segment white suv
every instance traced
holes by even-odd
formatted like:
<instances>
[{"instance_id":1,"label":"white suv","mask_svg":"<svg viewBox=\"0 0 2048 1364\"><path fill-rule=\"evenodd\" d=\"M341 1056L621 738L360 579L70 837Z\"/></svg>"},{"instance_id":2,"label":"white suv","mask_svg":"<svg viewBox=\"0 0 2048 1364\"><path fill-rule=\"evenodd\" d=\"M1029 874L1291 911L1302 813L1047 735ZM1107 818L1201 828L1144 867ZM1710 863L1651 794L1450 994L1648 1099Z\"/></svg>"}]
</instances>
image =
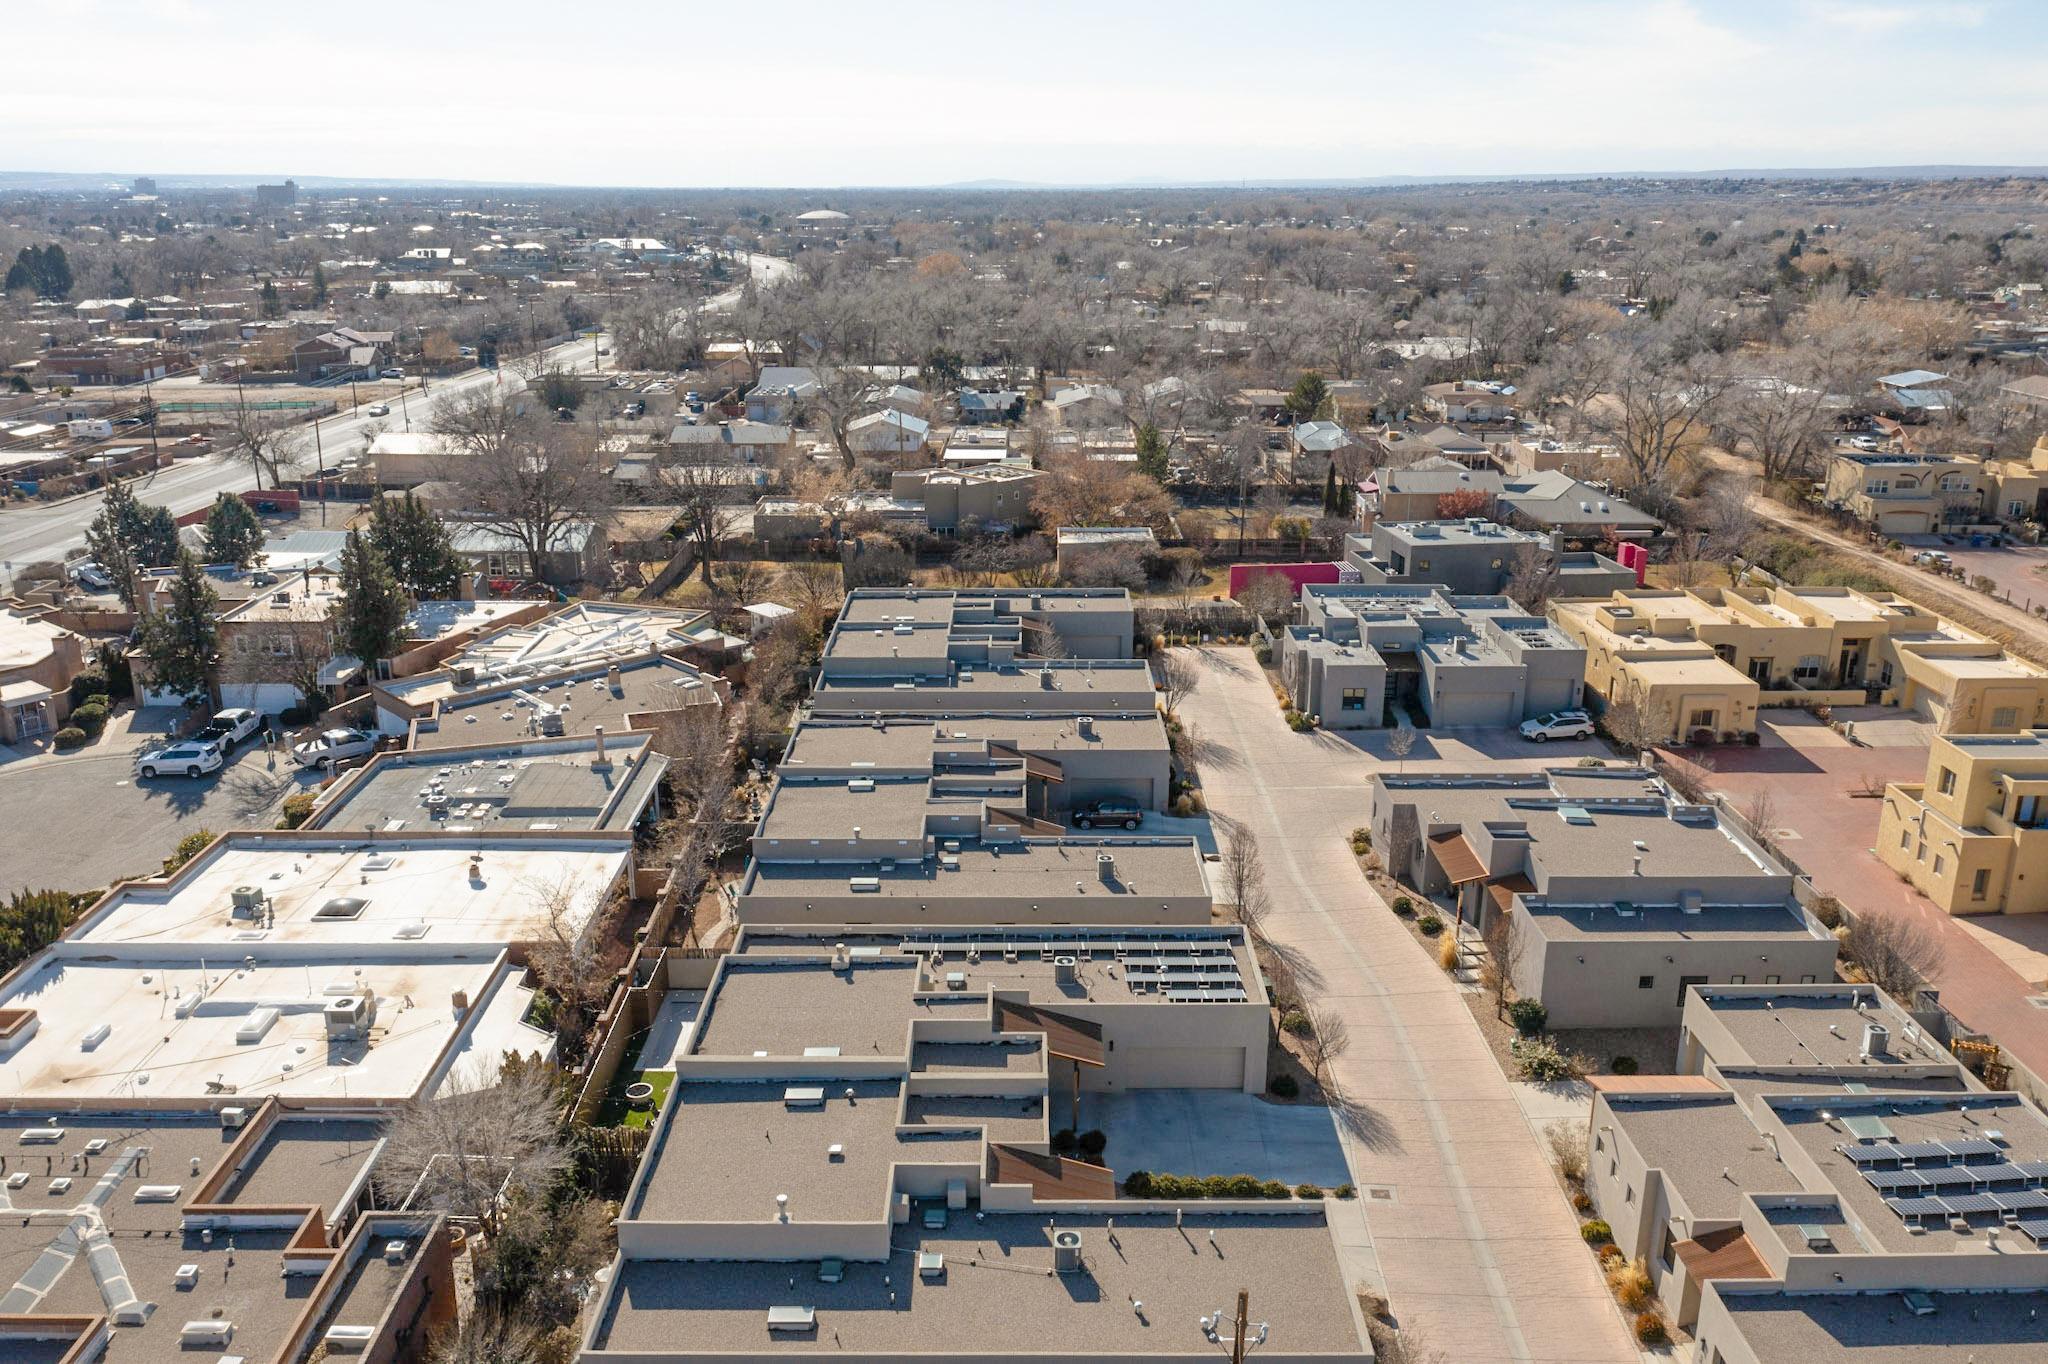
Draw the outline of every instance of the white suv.
<instances>
[{"instance_id":1,"label":"white suv","mask_svg":"<svg viewBox=\"0 0 2048 1364\"><path fill-rule=\"evenodd\" d=\"M219 751L210 741L182 740L147 750L140 755L137 761L138 774L144 778L154 778L160 775L181 775L192 778L218 769L224 763Z\"/></svg>"},{"instance_id":2,"label":"white suv","mask_svg":"<svg viewBox=\"0 0 2048 1364\"><path fill-rule=\"evenodd\" d=\"M1519 728L1523 738L1538 743L1567 738L1583 741L1594 736L1595 726L1585 710L1569 709L1525 721Z\"/></svg>"}]
</instances>

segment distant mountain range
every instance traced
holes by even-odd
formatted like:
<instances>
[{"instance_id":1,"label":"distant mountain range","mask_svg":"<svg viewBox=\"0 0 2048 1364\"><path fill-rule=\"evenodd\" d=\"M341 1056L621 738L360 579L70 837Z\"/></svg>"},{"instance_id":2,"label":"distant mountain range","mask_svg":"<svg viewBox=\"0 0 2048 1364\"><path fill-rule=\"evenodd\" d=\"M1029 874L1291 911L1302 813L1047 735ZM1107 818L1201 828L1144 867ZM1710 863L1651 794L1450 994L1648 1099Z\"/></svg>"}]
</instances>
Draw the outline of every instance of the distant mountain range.
<instances>
[{"instance_id":1,"label":"distant mountain range","mask_svg":"<svg viewBox=\"0 0 2048 1364\"><path fill-rule=\"evenodd\" d=\"M1072 192L1134 190L1315 190L1378 189L1437 185L1565 182L1593 180L1938 180L2048 176L2048 166L1966 165L1888 166L1437 175L1396 175L1357 177L1254 177L1200 180L1153 178L1092 182L1050 182L986 179L915 186L699 186L641 187L642 191L739 189L988 192ZM316 192L437 189L464 190L502 189L529 190L613 189L618 187L494 181L291 175L301 189ZM137 174L36 171L0 171L0 192L86 193L126 191ZM231 190L284 181L285 175L230 175L157 173L150 176L161 190Z\"/></svg>"}]
</instances>

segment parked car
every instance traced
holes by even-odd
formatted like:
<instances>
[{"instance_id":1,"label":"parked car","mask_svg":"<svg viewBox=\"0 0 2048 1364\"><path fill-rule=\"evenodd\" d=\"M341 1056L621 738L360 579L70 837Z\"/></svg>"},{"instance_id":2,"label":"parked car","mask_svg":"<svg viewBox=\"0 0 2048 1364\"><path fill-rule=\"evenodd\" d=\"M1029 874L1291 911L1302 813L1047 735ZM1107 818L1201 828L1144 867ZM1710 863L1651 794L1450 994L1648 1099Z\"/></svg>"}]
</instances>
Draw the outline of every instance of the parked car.
<instances>
[{"instance_id":1,"label":"parked car","mask_svg":"<svg viewBox=\"0 0 2048 1364\"><path fill-rule=\"evenodd\" d=\"M1520 734L1526 739L1538 743L1565 738L1584 740L1591 738L1596 730L1590 716L1585 710L1570 709L1560 711L1525 721L1520 727Z\"/></svg>"},{"instance_id":2,"label":"parked car","mask_svg":"<svg viewBox=\"0 0 2048 1364\"><path fill-rule=\"evenodd\" d=\"M402 380L405 376L404 368L391 367L381 370L381 377L385 379Z\"/></svg>"},{"instance_id":3,"label":"parked car","mask_svg":"<svg viewBox=\"0 0 2048 1364\"><path fill-rule=\"evenodd\" d=\"M1868 452L1875 452L1879 447L1880 441L1874 436L1866 434L1854 436L1849 443L1857 450Z\"/></svg>"},{"instance_id":4,"label":"parked car","mask_svg":"<svg viewBox=\"0 0 2048 1364\"><path fill-rule=\"evenodd\" d=\"M1119 798L1111 798L1097 801L1075 809L1071 816L1073 824L1080 828L1092 828L1106 826L1120 827L1127 830L1135 830L1142 820L1143 810L1136 802Z\"/></svg>"},{"instance_id":5,"label":"parked car","mask_svg":"<svg viewBox=\"0 0 2048 1364\"><path fill-rule=\"evenodd\" d=\"M244 708L229 708L216 713L210 722L193 736L194 740L212 742L224 756L231 754L239 743L257 734L263 724L263 717L255 710Z\"/></svg>"},{"instance_id":6,"label":"parked car","mask_svg":"<svg viewBox=\"0 0 2048 1364\"><path fill-rule=\"evenodd\" d=\"M636 400L625 405L622 411L622 415L627 418L639 418L645 414L646 406L644 402Z\"/></svg>"},{"instance_id":7,"label":"parked car","mask_svg":"<svg viewBox=\"0 0 2048 1364\"><path fill-rule=\"evenodd\" d=\"M101 565L96 562L87 562L72 566L70 570L71 581L90 592L106 592L114 590L115 583L110 573Z\"/></svg>"},{"instance_id":8,"label":"parked car","mask_svg":"<svg viewBox=\"0 0 2048 1364\"><path fill-rule=\"evenodd\" d=\"M302 767L330 768L341 762L368 755L374 751L378 742L375 735L353 729L337 728L325 731L314 739L295 746L292 750L293 761Z\"/></svg>"},{"instance_id":9,"label":"parked car","mask_svg":"<svg viewBox=\"0 0 2048 1364\"><path fill-rule=\"evenodd\" d=\"M146 750L137 758L137 771L142 778L153 778L163 775L182 775L189 778L195 778L222 767L224 761L220 752L211 742L188 738Z\"/></svg>"},{"instance_id":10,"label":"parked car","mask_svg":"<svg viewBox=\"0 0 2048 1364\"><path fill-rule=\"evenodd\" d=\"M377 403L369 406L367 410L369 415L379 417L389 415L390 409L388 404Z\"/></svg>"}]
</instances>

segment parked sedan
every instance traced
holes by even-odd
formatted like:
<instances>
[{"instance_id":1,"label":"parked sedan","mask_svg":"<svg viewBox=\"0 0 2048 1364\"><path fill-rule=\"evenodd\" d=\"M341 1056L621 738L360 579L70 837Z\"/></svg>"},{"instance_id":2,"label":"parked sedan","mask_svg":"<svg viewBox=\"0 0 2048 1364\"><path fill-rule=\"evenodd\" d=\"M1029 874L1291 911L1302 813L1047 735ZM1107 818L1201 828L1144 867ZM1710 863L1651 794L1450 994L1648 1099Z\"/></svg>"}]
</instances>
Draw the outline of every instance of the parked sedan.
<instances>
[{"instance_id":1,"label":"parked sedan","mask_svg":"<svg viewBox=\"0 0 2048 1364\"><path fill-rule=\"evenodd\" d=\"M379 417L389 415L390 409L388 404L376 403L368 406L367 411L370 416Z\"/></svg>"},{"instance_id":2,"label":"parked sedan","mask_svg":"<svg viewBox=\"0 0 2048 1364\"><path fill-rule=\"evenodd\" d=\"M221 768L224 759L211 741L191 739L173 742L144 751L137 759L137 771L141 777L153 779L161 775L181 775L192 779Z\"/></svg>"},{"instance_id":3,"label":"parked sedan","mask_svg":"<svg viewBox=\"0 0 2048 1364\"><path fill-rule=\"evenodd\" d=\"M1564 710L1526 721L1520 727L1520 733L1525 739L1540 743L1555 739L1587 740L1596 732L1590 716L1585 710Z\"/></svg>"},{"instance_id":4,"label":"parked sedan","mask_svg":"<svg viewBox=\"0 0 2048 1364\"><path fill-rule=\"evenodd\" d=\"M368 755L375 750L377 743L375 735L356 730L336 728L325 731L314 739L293 747L292 758L300 767L329 768L341 762Z\"/></svg>"}]
</instances>

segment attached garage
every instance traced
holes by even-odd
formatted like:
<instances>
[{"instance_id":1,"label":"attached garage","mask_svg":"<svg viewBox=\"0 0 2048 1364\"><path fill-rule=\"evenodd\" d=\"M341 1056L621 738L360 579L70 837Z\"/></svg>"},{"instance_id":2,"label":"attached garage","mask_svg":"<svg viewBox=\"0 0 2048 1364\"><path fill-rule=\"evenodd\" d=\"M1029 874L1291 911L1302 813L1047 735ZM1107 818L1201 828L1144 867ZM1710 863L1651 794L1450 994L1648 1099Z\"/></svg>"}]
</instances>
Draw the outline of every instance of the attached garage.
<instances>
[{"instance_id":1,"label":"attached garage","mask_svg":"<svg viewBox=\"0 0 2048 1364\"><path fill-rule=\"evenodd\" d=\"M1245 1051L1242 1047L1159 1047L1155 1048L1134 1048L1114 1054L1117 1085L1127 1088L1171 1088L1240 1089L1244 1087ZM1141 1077L1141 1083L1133 1084L1125 1077Z\"/></svg>"},{"instance_id":2,"label":"attached garage","mask_svg":"<svg viewBox=\"0 0 2048 1364\"><path fill-rule=\"evenodd\" d=\"M1877 517L1877 528L1881 533L1894 536L1913 535L1932 533L1932 515L1923 511L1898 511L1882 513Z\"/></svg>"}]
</instances>

